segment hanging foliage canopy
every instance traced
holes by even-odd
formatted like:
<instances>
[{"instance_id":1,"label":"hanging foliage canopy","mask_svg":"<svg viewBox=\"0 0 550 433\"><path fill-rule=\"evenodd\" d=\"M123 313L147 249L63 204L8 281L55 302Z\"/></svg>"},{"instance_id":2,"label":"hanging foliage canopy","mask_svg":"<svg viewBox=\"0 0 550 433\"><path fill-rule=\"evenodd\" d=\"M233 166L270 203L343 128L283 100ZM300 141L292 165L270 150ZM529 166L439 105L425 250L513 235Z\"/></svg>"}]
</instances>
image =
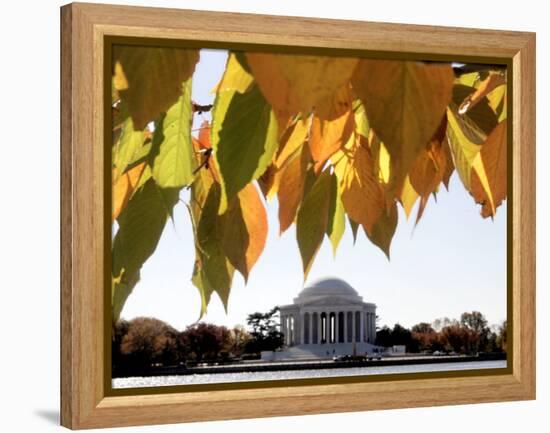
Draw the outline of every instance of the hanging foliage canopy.
<instances>
[{"instance_id":1,"label":"hanging foliage canopy","mask_svg":"<svg viewBox=\"0 0 550 433\"><path fill-rule=\"evenodd\" d=\"M117 319L129 294L139 280L140 269L156 249L159 239L183 188L190 188L189 212L192 223L196 256L191 282L200 290L203 314L214 291L218 294L226 307L235 270L247 279L265 246L268 229L265 201L277 196L281 234L294 223L305 279L326 234L335 252L344 233L347 217L355 239L359 227L389 258L390 244L397 225L397 206L402 206L407 217L418 200L417 224L423 214L430 196L447 184L455 169L464 187L481 207L481 216L492 217L506 196L507 176L506 70L496 67L481 67L473 72L444 63L264 53L230 52L223 76L216 87L213 107L200 105L191 100L192 77L199 58L199 50L166 48L117 46L114 52L112 91L113 117L112 177L113 198L112 217L118 228L112 244L112 290L113 320ZM194 113L212 109L212 123L204 122L196 138L191 134Z\"/></svg>"}]
</instances>

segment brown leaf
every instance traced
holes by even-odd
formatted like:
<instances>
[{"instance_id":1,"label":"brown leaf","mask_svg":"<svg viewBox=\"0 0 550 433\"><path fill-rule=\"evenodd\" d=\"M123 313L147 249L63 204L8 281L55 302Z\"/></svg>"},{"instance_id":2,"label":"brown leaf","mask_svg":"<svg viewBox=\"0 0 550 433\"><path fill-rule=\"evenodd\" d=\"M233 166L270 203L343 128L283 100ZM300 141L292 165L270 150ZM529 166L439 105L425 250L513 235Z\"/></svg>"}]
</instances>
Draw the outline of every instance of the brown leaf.
<instances>
[{"instance_id":1,"label":"brown leaf","mask_svg":"<svg viewBox=\"0 0 550 433\"><path fill-rule=\"evenodd\" d=\"M334 57L311 55L281 54L267 53L247 53L246 58L256 81L265 97L273 108L279 121L280 128L285 128L288 119L301 112L307 117L314 109L325 112L320 106L328 102L335 92L349 81L358 60L354 58Z\"/></svg>"},{"instance_id":2,"label":"brown leaf","mask_svg":"<svg viewBox=\"0 0 550 433\"><path fill-rule=\"evenodd\" d=\"M445 113L445 109L451 99L454 79L453 70L449 64L429 64L418 62L395 60L382 60L362 59L355 70L352 80L354 90L363 102L370 125L385 145L391 157L391 184L398 185L403 181L414 161L438 128Z\"/></svg>"},{"instance_id":3,"label":"brown leaf","mask_svg":"<svg viewBox=\"0 0 550 433\"><path fill-rule=\"evenodd\" d=\"M438 186L442 181L446 171L447 156L445 152L444 142L446 134L447 122L445 117L440 126L425 149L418 156L409 174L409 179L413 187L421 197L426 197L436 190Z\"/></svg>"},{"instance_id":4,"label":"brown leaf","mask_svg":"<svg viewBox=\"0 0 550 433\"><path fill-rule=\"evenodd\" d=\"M199 51L194 49L146 47L123 45L115 45L113 51L114 74L113 81L122 99L126 102L136 130L143 130L146 124L154 120L176 102L182 93L182 85L193 74L196 64L199 59Z\"/></svg>"}]
</instances>

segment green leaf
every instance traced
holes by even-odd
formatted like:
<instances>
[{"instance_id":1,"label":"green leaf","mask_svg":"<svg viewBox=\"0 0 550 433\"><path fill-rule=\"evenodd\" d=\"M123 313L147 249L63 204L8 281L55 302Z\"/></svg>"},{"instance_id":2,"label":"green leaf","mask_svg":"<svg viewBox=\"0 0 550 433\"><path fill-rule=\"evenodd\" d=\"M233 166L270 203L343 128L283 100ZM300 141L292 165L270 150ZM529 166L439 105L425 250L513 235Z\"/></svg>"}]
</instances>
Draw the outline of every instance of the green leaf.
<instances>
[{"instance_id":1,"label":"green leaf","mask_svg":"<svg viewBox=\"0 0 550 433\"><path fill-rule=\"evenodd\" d=\"M220 227L218 211L221 194L219 184L213 183L209 191L199 216L195 218L196 222L195 242L196 246L196 257L192 280L193 284L200 290L203 303L201 311L201 315L205 312L211 293L216 292L220 297L226 309L233 277L234 269L223 252L221 241L222 234Z\"/></svg>"},{"instance_id":2,"label":"green leaf","mask_svg":"<svg viewBox=\"0 0 550 433\"><path fill-rule=\"evenodd\" d=\"M196 64L199 59L199 52L195 49L144 47L133 46L115 45L113 51L114 76L113 81L122 100L126 102L136 129L141 130L150 122L156 119L171 106L175 103L180 96L181 85L192 76Z\"/></svg>"},{"instance_id":3,"label":"green leaf","mask_svg":"<svg viewBox=\"0 0 550 433\"><path fill-rule=\"evenodd\" d=\"M125 172L128 167L140 159L144 156L144 150L149 152L150 146L144 146L145 139L143 131L138 131L134 130L132 119L128 118L123 122L121 134L113 149L113 165L115 169L115 178L113 179L113 183Z\"/></svg>"},{"instance_id":4,"label":"green leaf","mask_svg":"<svg viewBox=\"0 0 550 433\"><path fill-rule=\"evenodd\" d=\"M392 203L390 209L382 214L374 226L371 235L364 229L365 233L372 243L379 247L385 254L389 261L390 258L390 247L393 236L394 236L398 221L398 215L396 203Z\"/></svg>"},{"instance_id":5,"label":"green leaf","mask_svg":"<svg viewBox=\"0 0 550 433\"><path fill-rule=\"evenodd\" d=\"M331 183L334 181L327 169L319 175L311 188L307 193L298 212L296 224L297 224L296 230L297 240L303 263L304 280L307 278L312 262L320 247L328 226L328 218L330 205L331 187Z\"/></svg>"},{"instance_id":6,"label":"green leaf","mask_svg":"<svg viewBox=\"0 0 550 433\"><path fill-rule=\"evenodd\" d=\"M331 176L330 198L327 229L326 233L331 242L334 256L336 255L336 251L345 231L345 213L342 201L341 200L336 176Z\"/></svg>"},{"instance_id":7,"label":"green leaf","mask_svg":"<svg viewBox=\"0 0 550 433\"><path fill-rule=\"evenodd\" d=\"M259 178L264 172L272 160L277 147L277 123L271 108L262 95L257 86L253 86L247 93L239 93L235 91L218 92L214 106L212 125L212 146L222 182L222 194L220 208L220 213L224 212L227 207L227 202L233 198L236 194L250 182Z\"/></svg>"},{"instance_id":8,"label":"green leaf","mask_svg":"<svg viewBox=\"0 0 550 433\"><path fill-rule=\"evenodd\" d=\"M119 227L113 242L112 253L113 299L113 320L117 319L128 295L139 278L139 272L142 266L155 250L173 206L177 203L179 195L179 189L160 189L155 183L153 179L149 179L140 190L136 191L120 215L117 220Z\"/></svg>"},{"instance_id":9,"label":"green leaf","mask_svg":"<svg viewBox=\"0 0 550 433\"><path fill-rule=\"evenodd\" d=\"M153 152L155 153L153 163L153 176L159 186L165 188L181 187L190 184L193 179L193 171L196 165L196 161L191 140L192 109L191 96L191 78L183 84L183 92L179 99L167 112L157 124L153 137Z\"/></svg>"}]
</instances>

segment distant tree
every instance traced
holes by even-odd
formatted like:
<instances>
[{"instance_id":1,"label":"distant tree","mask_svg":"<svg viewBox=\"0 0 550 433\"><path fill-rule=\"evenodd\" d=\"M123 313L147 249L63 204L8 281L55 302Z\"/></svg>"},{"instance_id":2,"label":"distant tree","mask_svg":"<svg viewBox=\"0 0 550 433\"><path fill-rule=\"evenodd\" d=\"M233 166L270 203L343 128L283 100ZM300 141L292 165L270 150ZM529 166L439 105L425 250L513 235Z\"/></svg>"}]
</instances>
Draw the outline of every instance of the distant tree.
<instances>
[{"instance_id":1,"label":"distant tree","mask_svg":"<svg viewBox=\"0 0 550 433\"><path fill-rule=\"evenodd\" d=\"M180 344L183 349L186 359L190 359L198 361L209 360L214 360L228 355L226 349L230 340L230 331L224 326L220 326L208 323L200 322L199 323L189 326L180 334Z\"/></svg>"},{"instance_id":2,"label":"distant tree","mask_svg":"<svg viewBox=\"0 0 550 433\"><path fill-rule=\"evenodd\" d=\"M434 330L430 323L423 322L415 325L411 328L411 332L413 340L415 340L418 347L419 351L432 351L441 350L443 347L441 343L439 333Z\"/></svg>"},{"instance_id":3,"label":"distant tree","mask_svg":"<svg viewBox=\"0 0 550 433\"><path fill-rule=\"evenodd\" d=\"M252 338L249 332L241 325L237 325L232 329L230 331L225 345L224 350L236 357L240 357L245 351L247 345Z\"/></svg>"},{"instance_id":4,"label":"distant tree","mask_svg":"<svg viewBox=\"0 0 550 433\"><path fill-rule=\"evenodd\" d=\"M507 352L507 321L505 320L499 327L497 332L496 343L497 347L501 350L505 352Z\"/></svg>"},{"instance_id":5,"label":"distant tree","mask_svg":"<svg viewBox=\"0 0 550 433\"><path fill-rule=\"evenodd\" d=\"M124 362L128 368L145 368L157 363L168 365L176 363L178 359L177 342L178 333L175 329L164 322L154 318L144 317L140 317L130 321L127 325L122 322L119 332L125 332L120 341L120 355L124 358Z\"/></svg>"},{"instance_id":6,"label":"distant tree","mask_svg":"<svg viewBox=\"0 0 550 433\"><path fill-rule=\"evenodd\" d=\"M123 319L119 319L113 326L112 332L111 353L113 375L117 376L119 371L123 368L124 356L121 352L121 345L123 337L128 333L129 322Z\"/></svg>"},{"instance_id":7,"label":"distant tree","mask_svg":"<svg viewBox=\"0 0 550 433\"><path fill-rule=\"evenodd\" d=\"M377 332L376 344L385 347L391 347L395 345L405 345L408 352L418 352L419 348L418 342L412 338L412 334L410 330L397 323L392 329L385 326Z\"/></svg>"},{"instance_id":8,"label":"distant tree","mask_svg":"<svg viewBox=\"0 0 550 433\"><path fill-rule=\"evenodd\" d=\"M435 331L439 332L445 327L450 326L454 323L456 323L456 320L452 320L447 317L441 317L443 318L438 318L434 320L432 326Z\"/></svg>"},{"instance_id":9,"label":"distant tree","mask_svg":"<svg viewBox=\"0 0 550 433\"><path fill-rule=\"evenodd\" d=\"M460 321L461 325L467 328L470 332L471 342L472 346L470 348L471 352L487 351L488 342L490 331L487 321L483 314L477 311L476 311L462 313Z\"/></svg>"},{"instance_id":10,"label":"distant tree","mask_svg":"<svg viewBox=\"0 0 550 433\"><path fill-rule=\"evenodd\" d=\"M411 332L422 333L431 333L435 332L435 331L430 323L424 322L422 322L415 325L411 328Z\"/></svg>"},{"instance_id":11,"label":"distant tree","mask_svg":"<svg viewBox=\"0 0 550 433\"><path fill-rule=\"evenodd\" d=\"M247 317L247 323L250 328L250 334L251 338L246 345L246 352L251 353L259 353L262 351L273 351L282 347L284 343L284 336L280 331L278 321L279 307L275 307L266 313L255 312Z\"/></svg>"}]
</instances>

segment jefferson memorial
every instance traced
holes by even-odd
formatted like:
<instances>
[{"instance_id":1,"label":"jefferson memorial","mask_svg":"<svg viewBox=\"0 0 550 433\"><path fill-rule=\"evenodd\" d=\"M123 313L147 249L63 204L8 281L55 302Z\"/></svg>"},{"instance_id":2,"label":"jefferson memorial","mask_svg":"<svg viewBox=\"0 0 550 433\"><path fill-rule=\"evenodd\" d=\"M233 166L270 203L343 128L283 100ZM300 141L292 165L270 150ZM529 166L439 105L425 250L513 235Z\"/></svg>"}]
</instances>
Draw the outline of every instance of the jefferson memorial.
<instances>
[{"instance_id":1,"label":"jefferson memorial","mask_svg":"<svg viewBox=\"0 0 550 433\"><path fill-rule=\"evenodd\" d=\"M307 286L294 299L292 304L280 306L280 315L281 331L284 335L285 346L282 351L262 353L262 359L279 359L334 356L369 353L373 352L376 335L376 304L364 302L363 299L351 285L339 278L322 278Z\"/></svg>"}]
</instances>

